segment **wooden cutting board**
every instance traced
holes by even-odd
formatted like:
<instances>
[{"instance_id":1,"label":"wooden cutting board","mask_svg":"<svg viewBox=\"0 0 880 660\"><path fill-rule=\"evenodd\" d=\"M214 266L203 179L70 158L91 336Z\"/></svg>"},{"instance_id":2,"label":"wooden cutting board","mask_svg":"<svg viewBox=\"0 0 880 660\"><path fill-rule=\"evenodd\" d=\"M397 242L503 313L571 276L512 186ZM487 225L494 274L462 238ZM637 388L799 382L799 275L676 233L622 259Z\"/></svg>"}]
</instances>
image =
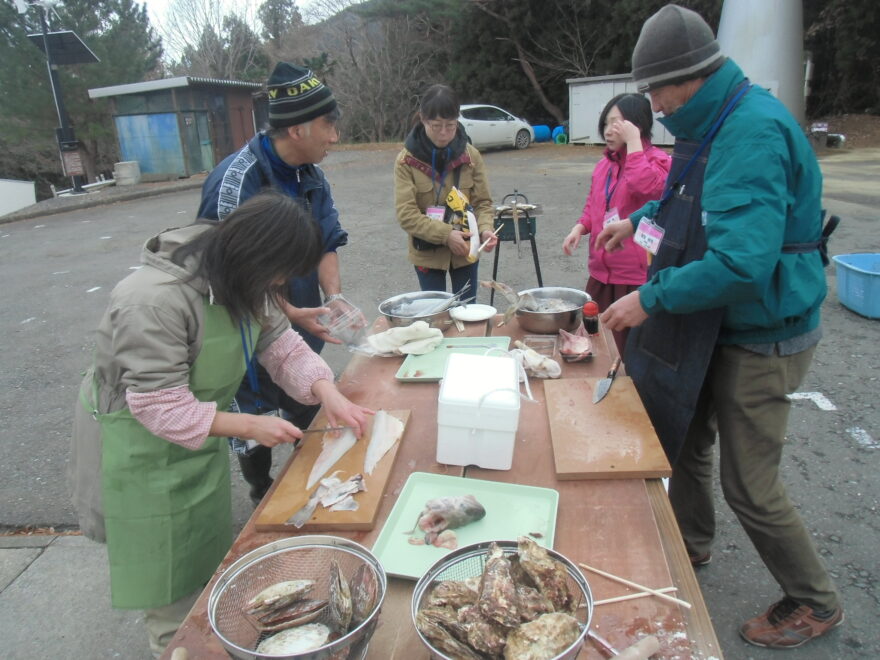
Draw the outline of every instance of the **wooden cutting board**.
<instances>
[{"instance_id":1,"label":"wooden cutting board","mask_svg":"<svg viewBox=\"0 0 880 660\"><path fill-rule=\"evenodd\" d=\"M544 385L557 478L561 480L589 479L648 478L669 477L672 469L630 377L617 376L607 395L597 404L591 403L595 386L601 377L545 380Z\"/></svg>"},{"instance_id":2,"label":"wooden cutting board","mask_svg":"<svg viewBox=\"0 0 880 660\"><path fill-rule=\"evenodd\" d=\"M404 423L404 431L400 440L394 444L378 463L370 476L363 472L366 450L372 436L373 420L371 416L365 435L329 469L325 477L337 470L341 471L338 477L344 479L359 473L363 474L366 491L357 493L354 497L359 504L358 511L330 511L319 504L310 520L300 529L286 521L305 505L311 493L319 487L317 483L307 492L306 486L310 472L322 449L323 434L307 434L303 443L285 469L276 479L272 490L262 504L255 521L256 531L315 532L319 531L370 530L374 527L377 515L399 447L406 439L406 426L410 416L410 410L390 410L385 411ZM312 423L312 427L319 428L329 426L322 410Z\"/></svg>"}]
</instances>

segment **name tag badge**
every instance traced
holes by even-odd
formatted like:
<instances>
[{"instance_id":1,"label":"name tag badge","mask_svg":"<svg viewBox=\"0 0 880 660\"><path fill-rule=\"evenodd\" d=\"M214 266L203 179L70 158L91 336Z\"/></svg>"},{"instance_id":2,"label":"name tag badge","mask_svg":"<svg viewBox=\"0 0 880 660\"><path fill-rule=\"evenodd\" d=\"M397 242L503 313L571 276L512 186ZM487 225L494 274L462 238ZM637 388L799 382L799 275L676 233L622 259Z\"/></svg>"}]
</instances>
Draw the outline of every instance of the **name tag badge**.
<instances>
[{"instance_id":1,"label":"name tag badge","mask_svg":"<svg viewBox=\"0 0 880 660\"><path fill-rule=\"evenodd\" d=\"M426 208L426 214L430 219L442 222L445 214L445 207L431 206Z\"/></svg>"},{"instance_id":2,"label":"name tag badge","mask_svg":"<svg viewBox=\"0 0 880 660\"><path fill-rule=\"evenodd\" d=\"M603 224L603 229L609 224L614 222L618 222L620 219L617 209L614 206L605 213Z\"/></svg>"},{"instance_id":3,"label":"name tag badge","mask_svg":"<svg viewBox=\"0 0 880 660\"><path fill-rule=\"evenodd\" d=\"M665 232L665 230L654 223L652 218L643 218L640 222L634 238L634 242L642 247L652 254L656 255L662 242Z\"/></svg>"}]
</instances>

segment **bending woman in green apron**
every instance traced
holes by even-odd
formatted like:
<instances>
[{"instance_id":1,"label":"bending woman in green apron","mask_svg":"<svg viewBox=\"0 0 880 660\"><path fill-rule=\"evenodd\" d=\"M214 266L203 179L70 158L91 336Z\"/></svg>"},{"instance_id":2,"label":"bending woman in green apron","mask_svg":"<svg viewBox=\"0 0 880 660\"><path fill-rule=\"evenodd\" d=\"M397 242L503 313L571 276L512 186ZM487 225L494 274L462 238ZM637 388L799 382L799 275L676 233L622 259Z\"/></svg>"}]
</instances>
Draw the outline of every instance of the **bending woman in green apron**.
<instances>
[{"instance_id":1,"label":"bending woman in green apron","mask_svg":"<svg viewBox=\"0 0 880 660\"><path fill-rule=\"evenodd\" d=\"M301 430L282 418L226 412L246 370L247 361L256 358L291 397L306 404L322 404L332 425L350 425L362 430L369 411L348 401L334 386L332 370L300 339L275 303L275 293L288 279L314 270L322 253L320 230L304 208L288 196L265 192L245 202L223 223L200 223L163 232L146 243L142 257L143 267L117 284L98 328L94 364L83 381L76 410L70 467L73 499L84 535L108 545L112 604L117 608L145 610L152 651L159 655L231 545L232 530L227 436L250 438L267 447L301 438Z\"/></svg>"}]
</instances>

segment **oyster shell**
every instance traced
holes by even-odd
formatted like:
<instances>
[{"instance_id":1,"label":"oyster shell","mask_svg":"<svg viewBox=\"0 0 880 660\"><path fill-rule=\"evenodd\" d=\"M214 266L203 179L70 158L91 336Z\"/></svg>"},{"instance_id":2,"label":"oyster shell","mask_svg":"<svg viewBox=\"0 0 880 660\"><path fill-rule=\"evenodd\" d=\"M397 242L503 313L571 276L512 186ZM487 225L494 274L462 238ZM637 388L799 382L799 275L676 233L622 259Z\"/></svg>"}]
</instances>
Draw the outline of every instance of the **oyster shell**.
<instances>
[{"instance_id":1,"label":"oyster shell","mask_svg":"<svg viewBox=\"0 0 880 660\"><path fill-rule=\"evenodd\" d=\"M320 617L328 603L328 600L303 599L292 603L284 607L272 611L259 617L258 628L264 632L275 632L309 623Z\"/></svg>"},{"instance_id":2,"label":"oyster shell","mask_svg":"<svg viewBox=\"0 0 880 660\"><path fill-rule=\"evenodd\" d=\"M554 607L552 602L535 588L518 584L516 587L521 620L525 622L531 621L539 617L540 615L554 611Z\"/></svg>"},{"instance_id":3,"label":"oyster shell","mask_svg":"<svg viewBox=\"0 0 880 660\"><path fill-rule=\"evenodd\" d=\"M576 619L568 614L557 612L553 612L542 615L533 621L520 625L508 638L504 653L505 660L549 660L554 658L574 643L580 635L580 628Z\"/></svg>"},{"instance_id":4,"label":"oyster shell","mask_svg":"<svg viewBox=\"0 0 880 660\"><path fill-rule=\"evenodd\" d=\"M256 648L256 652L267 655L287 655L312 651L326 644L330 635L330 629L325 625L318 623L311 623L302 626L285 630L263 640Z\"/></svg>"},{"instance_id":5,"label":"oyster shell","mask_svg":"<svg viewBox=\"0 0 880 660\"><path fill-rule=\"evenodd\" d=\"M331 560L330 575L330 592L329 607L330 621L338 632L343 633L347 631L352 618L352 599L349 585L338 564L335 560Z\"/></svg>"},{"instance_id":6,"label":"oyster shell","mask_svg":"<svg viewBox=\"0 0 880 660\"><path fill-rule=\"evenodd\" d=\"M464 660L483 660L481 656L466 644L467 634L466 628L457 620L456 613L450 608L426 608L419 611L416 616L416 625L418 629L431 643L436 649L453 658Z\"/></svg>"},{"instance_id":7,"label":"oyster shell","mask_svg":"<svg viewBox=\"0 0 880 660\"><path fill-rule=\"evenodd\" d=\"M483 574L478 602L479 610L486 618L508 627L516 627L520 622L520 617L515 586L510 573L510 561L505 557L502 549L493 542L489 547L488 557Z\"/></svg>"},{"instance_id":8,"label":"oyster shell","mask_svg":"<svg viewBox=\"0 0 880 660\"><path fill-rule=\"evenodd\" d=\"M500 656L503 652L510 629L486 618L480 611L477 605L468 605L458 610L458 619L464 625L467 632L467 642L475 650L493 657Z\"/></svg>"},{"instance_id":9,"label":"oyster shell","mask_svg":"<svg viewBox=\"0 0 880 660\"><path fill-rule=\"evenodd\" d=\"M531 539L523 536L518 538L518 546L521 566L537 585L539 591L551 601L554 611L574 613L576 607L575 598L569 588L567 571L561 564L550 557L544 548Z\"/></svg>"},{"instance_id":10,"label":"oyster shell","mask_svg":"<svg viewBox=\"0 0 880 660\"><path fill-rule=\"evenodd\" d=\"M254 615L261 616L274 610L282 608L295 601L301 599L312 590L315 585L315 580L293 580L276 583L264 589L245 604L244 609L246 613Z\"/></svg>"},{"instance_id":11,"label":"oyster shell","mask_svg":"<svg viewBox=\"0 0 880 660\"><path fill-rule=\"evenodd\" d=\"M456 609L469 605L472 605L476 603L479 597L479 583L474 584L473 582L454 580L445 580L438 583L431 592L427 600L428 607L449 606Z\"/></svg>"},{"instance_id":12,"label":"oyster shell","mask_svg":"<svg viewBox=\"0 0 880 660\"><path fill-rule=\"evenodd\" d=\"M379 584L373 569L368 564L361 564L350 581L350 588L352 603L351 627L355 627L367 619L377 603Z\"/></svg>"}]
</instances>

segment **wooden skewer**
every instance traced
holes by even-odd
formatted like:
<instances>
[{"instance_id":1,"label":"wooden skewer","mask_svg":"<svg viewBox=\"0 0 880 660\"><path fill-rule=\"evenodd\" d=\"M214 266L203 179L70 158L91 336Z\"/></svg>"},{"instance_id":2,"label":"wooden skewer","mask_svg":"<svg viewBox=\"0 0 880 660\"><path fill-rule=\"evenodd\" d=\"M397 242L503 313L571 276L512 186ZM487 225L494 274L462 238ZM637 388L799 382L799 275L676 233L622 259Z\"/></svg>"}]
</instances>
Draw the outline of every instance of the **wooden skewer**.
<instances>
[{"instance_id":1,"label":"wooden skewer","mask_svg":"<svg viewBox=\"0 0 880 660\"><path fill-rule=\"evenodd\" d=\"M488 244L491 239L486 239L478 248L477 253L480 253ZM497 236L498 232L503 228L503 224L501 224L492 232L493 236Z\"/></svg>"},{"instance_id":2,"label":"wooden skewer","mask_svg":"<svg viewBox=\"0 0 880 660\"><path fill-rule=\"evenodd\" d=\"M692 607L690 603L662 592L639 584L589 566L579 562L579 566L590 571L598 574L626 585L654 595L660 598L680 605L688 609Z\"/></svg>"},{"instance_id":3,"label":"wooden skewer","mask_svg":"<svg viewBox=\"0 0 880 660\"><path fill-rule=\"evenodd\" d=\"M619 602L634 599L652 596L653 594L646 592L637 593L621 596L604 599L595 601L593 604L595 606ZM666 587L656 590L661 593L668 593L677 591L677 587Z\"/></svg>"}]
</instances>

